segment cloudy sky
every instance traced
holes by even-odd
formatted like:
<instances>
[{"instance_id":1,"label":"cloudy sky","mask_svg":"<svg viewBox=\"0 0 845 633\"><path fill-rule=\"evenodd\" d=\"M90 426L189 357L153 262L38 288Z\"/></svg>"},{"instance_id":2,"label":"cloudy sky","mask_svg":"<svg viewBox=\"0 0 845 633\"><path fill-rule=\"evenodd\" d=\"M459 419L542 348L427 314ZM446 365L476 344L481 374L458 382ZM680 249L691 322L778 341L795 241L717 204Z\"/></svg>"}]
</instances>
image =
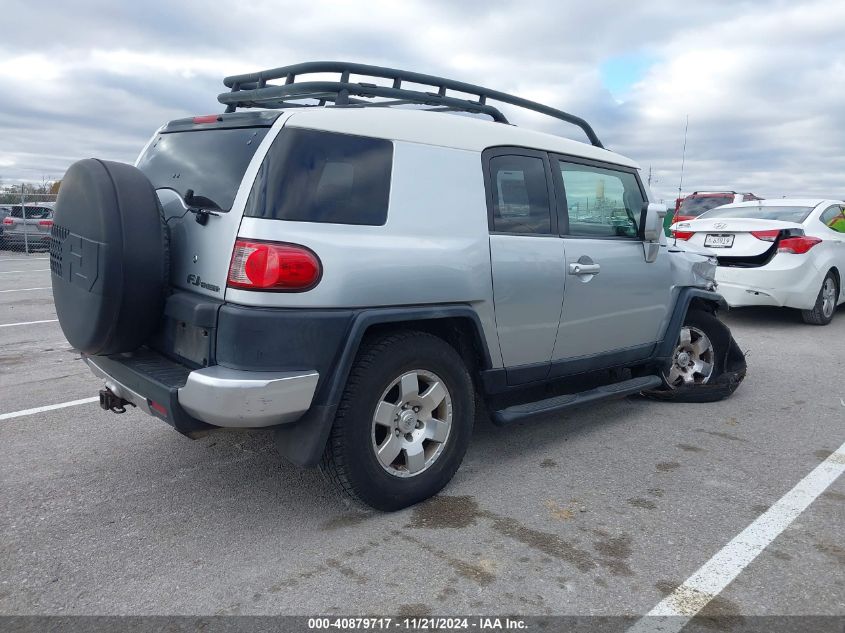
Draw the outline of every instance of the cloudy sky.
<instances>
[{"instance_id":1,"label":"cloudy sky","mask_svg":"<svg viewBox=\"0 0 845 633\"><path fill-rule=\"evenodd\" d=\"M74 159L92 156L132 162L153 130L171 118L222 111L216 100L225 75L311 60L336 59L378 64L443 75L514 93L564 109L589 120L606 146L638 160L646 174L652 166L657 197L673 199L679 184L685 118L690 116L683 190L726 188L769 196L798 195L845 197L845 4L842 0L796 1L621 2L458 0L453 1L279 2L179 2L175 0L46 2L3 0L0 45L0 179L5 184L58 178ZM512 114L514 122L576 137L578 132L533 115Z\"/></svg>"}]
</instances>

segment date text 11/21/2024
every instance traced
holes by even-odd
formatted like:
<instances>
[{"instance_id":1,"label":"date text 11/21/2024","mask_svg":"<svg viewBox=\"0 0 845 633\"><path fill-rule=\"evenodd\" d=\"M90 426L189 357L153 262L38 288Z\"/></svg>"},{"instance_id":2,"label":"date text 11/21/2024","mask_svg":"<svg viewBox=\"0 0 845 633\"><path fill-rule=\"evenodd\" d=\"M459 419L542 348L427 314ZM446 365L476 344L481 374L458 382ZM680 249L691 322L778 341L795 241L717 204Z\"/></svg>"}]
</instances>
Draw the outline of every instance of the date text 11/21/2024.
<instances>
[{"instance_id":1,"label":"date text 11/21/2024","mask_svg":"<svg viewBox=\"0 0 845 633\"><path fill-rule=\"evenodd\" d=\"M427 630L524 630L527 626L523 619L507 617L440 617L427 616L398 618L384 617L308 618L308 630L327 630L334 629L338 630L379 629L383 630L398 629L410 631Z\"/></svg>"}]
</instances>

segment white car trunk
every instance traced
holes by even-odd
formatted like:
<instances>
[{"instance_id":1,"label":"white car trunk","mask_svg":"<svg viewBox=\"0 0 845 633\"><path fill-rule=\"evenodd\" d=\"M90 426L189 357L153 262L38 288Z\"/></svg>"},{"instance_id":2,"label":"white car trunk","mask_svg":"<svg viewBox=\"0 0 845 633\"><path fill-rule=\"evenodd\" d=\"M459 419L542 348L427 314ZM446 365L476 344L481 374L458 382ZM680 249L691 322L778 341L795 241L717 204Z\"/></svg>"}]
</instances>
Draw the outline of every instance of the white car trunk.
<instances>
[{"instance_id":1,"label":"white car trunk","mask_svg":"<svg viewBox=\"0 0 845 633\"><path fill-rule=\"evenodd\" d=\"M699 249L706 248L718 257L752 257L761 255L772 247L779 231L790 229L804 230L803 224L773 220L733 218L706 218L677 223L672 229L682 234L693 233L685 242Z\"/></svg>"}]
</instances>

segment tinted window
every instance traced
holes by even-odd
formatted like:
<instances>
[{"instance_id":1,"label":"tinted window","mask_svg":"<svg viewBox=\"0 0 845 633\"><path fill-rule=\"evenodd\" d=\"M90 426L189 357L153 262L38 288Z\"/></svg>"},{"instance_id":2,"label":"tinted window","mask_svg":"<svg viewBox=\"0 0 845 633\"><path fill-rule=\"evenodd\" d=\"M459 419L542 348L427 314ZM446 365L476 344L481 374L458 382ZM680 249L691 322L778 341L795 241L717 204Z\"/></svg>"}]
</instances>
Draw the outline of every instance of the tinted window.
<instances>
[{"instance_id":1,"label":"tinted window","mask_svg":"<svg viewBox=\"0 0 845 633\"><path fill-rule=\"evenodd\" d=\"M247 167L257 148L269 128L256 128L218 129L169 133L159 135L139 160L138 168L146 174L156 188L171 188L183 197L188 189L193 189L194 195L208 198L224 211L230 210Z\"/></svg>"},{"instance_id":2,"label":"tinted window","mask_svg":"<svg viewBox=\"0 0 845 633\"><path fill-rule=\"evenodd\" d=\"M828 228L841 233L845 233L845 217L842 210L838 205L834 205L825 210L820 217L820 221L825 224Z\"/></svg>"},{"instance_id":3,"label":"tinted window","mask_svg":"<svg viewBox=\"0 0 845 633\"><path fill-rule=\"evenodd\" d=\"M391 141L342 134L292 128L282 131L274 142L260 170L248 202L245 214L252 217L298 221L362 225L382 225L386 222L389 201L393 148Z\"/></svg>"},{"instance_id":4,"label":"tinted window","mask_svg":"<svg viewBox=\"0 0 845 633\"><path fill-rule=\"evenodd\" d=\"M800 223L804 221L812 210L812 207L778 206L750 205L752 206L726 206L711 210L700 216L702 218L735 218L758 219L786 221Z\"/></svg>"},{"instance_id":5,"label":"tinted window","mask_svg":"<svg viewBox=\"0 0 845 633\"><path fill-rule=\"evenodd\" d=\"M559 166L565 190L569 221L568 234L577 236L622 237L636 237L644 204L644 198L634 174L609 169L559 161Z\"/></svg>"},{"instance_id":6,"label":"tinted window","mask_svg":"<svg viewBox=\"0 0 845 633\"><path fill-rule=\"evenodd\" d=\"M716 196L711 195L705 196L698 196L692 195L682 200L678 215L697 216L716 207L734 202L734 196L732 195Z\"/></svg>"},{"instance_id":7,"label":"tinted window","mask_svg":"<svg viewBox=\"0 0 845 633\"><path fill-rule=\"evenodd\" d=\"M540 158L535 157L503 155L493 157L490 161L493 207L493 230L499 232L535 234L550 234L552 229L549 194L544 161Z\"/></svg>"},{"instance_id":8,"label":"tinted window","mask_svg":"<svg viewBox=\"0 0 845 633\"><path fill-rule=\"evenodd\" d=\"M26 219L43 219L52 217L52 209L45 207L34 207L26 205L25 208L25 213ZM11 216L17 218L23 218L24 216L21 206L12 207Z\"/></svg>"}]
</instances>

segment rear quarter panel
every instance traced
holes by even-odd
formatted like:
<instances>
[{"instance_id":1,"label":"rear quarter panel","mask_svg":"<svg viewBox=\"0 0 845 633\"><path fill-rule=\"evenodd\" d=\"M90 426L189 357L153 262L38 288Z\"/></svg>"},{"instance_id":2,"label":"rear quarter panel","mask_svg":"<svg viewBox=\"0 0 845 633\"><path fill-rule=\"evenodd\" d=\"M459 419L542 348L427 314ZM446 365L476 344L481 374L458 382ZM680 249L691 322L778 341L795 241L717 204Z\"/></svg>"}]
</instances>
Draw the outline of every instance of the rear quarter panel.
<instances>
[{"instance_id":1,"label":"rear quarter panel","mask_svg":"<svg viewBox=\"0 0 845 633\"><path fill-rule=\"evenodd\" d=\"M227 289L225 299L238 304L285 307L334 308L424 305L454 303L471 304L479 315L491 353L498 348L493 317L487 214L480 156L478 152L395 141L388 220L384 226L369 226L300 222L243 217L239 237L288 242L307 246L320 256L324 273L318 285L309 291L298 293L259 292Z\"/></svg>"}]
</instances>

